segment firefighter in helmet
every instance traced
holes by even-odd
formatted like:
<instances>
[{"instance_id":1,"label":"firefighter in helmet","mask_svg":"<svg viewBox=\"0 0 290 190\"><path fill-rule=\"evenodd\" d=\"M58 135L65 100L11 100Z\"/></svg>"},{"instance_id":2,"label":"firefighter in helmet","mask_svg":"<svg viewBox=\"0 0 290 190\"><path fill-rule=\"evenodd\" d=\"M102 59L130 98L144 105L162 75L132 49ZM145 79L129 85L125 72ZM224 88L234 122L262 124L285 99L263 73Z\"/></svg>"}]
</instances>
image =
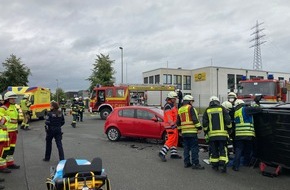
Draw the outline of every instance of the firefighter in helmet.
<instances>
[{"instance_id":1,"label":"firefighter in helmet","mask_svg":"<svg viewBox=\"0 0 290 190\"><path fill-rule=\"evenodd\" d=\"M212 168L217 171L219 170L219 166L221 166L221 172L224 173L226 172L226 166L228 162L227 147L228 134L227 130L231 127L231 120L227 110L222 106L221 107L219 99L215 96L211 96L210 99L209 107L205 110L203 117L203 127L205 135L208 135L210 148L211 150L210 161L212 165Z\"/></svg>"},{"instance_id":2,"label":"firefighter in helmet","mask_svg":"<svg viewBox=\"0 0 290 190\"><path fill-rule=\"evenodd\" d=\"M30 130L29 127L30 110L29 109L31 105L31 103L28 98L29 98L29 95L27 94L26 93L23 97L23 98L20 103L20 105L23 115L23 120L20 128L26 130Z\"/></svg>"},{"instance_id":3,"label":"firefighter in helmet","mask_svg":"<svg viewBox=\"0 0 290 190\"><path fill-rule=\"evenodd\" d=\"M199 157L198 152L199 154L198 139L197 134L201 133L202 128L198 118L198 114L196 109L193 106L194 98L190 95L185 95L183 99L183 101L182 105L178 110L178 114L177 123L178 127L181 131L182 136L183 138L184 152L184 167L187 168L192 167L192 169L203 169L205 168L201 166L199 162ZM191 160L190 157L190 151L191 153Z\"/></svg>"},{"instance_id":4,"label":"firefighter in helmet","mask_svg":"<svg viewBox=\"0 0 290 190\"><path fill-rule=\"evenodd\" d=\"M182 157L177 153L178 137L178 131L176 123L177 119L178 111L176 105L177 93L173 91L168 93L166 100L166 104L164 106L164 118L165 128L167 133L167 137L168 137L163 147L160 151L158 155L160 157L161 161L165 162L167 161L165 156L170 149L171 153L171 154L170 158L175 159L181 159Z\"/></svg>"},{"instance_id":5,"label":"firefighter in helmet","mask_svg":"<svg viewBox=\"0 0 290 190\"><path fill-rule=\"evenodd\" d=\"M17 97L17 96L14 92L10 91L9 91L4 94L4 103L0 108L0 115L6 117L7 121L4 125L8 133L9 143L8 141L8 146L4 148L4 150L2 158L6 160L6 164L8 169L19 169L20 167L21 166L15 164L13 155L14 155L16 143L17 142L18 126L18 113L17 109L15 105Z\"/></svg>"},{"instance_id":6,"label":"firefighter in helmet","mask_svg":"<svg viewBox=\"0 0 290 190\"><path fill-rule=\"evenodd\" d=\"M76 97L75 99L74 97L73 102L71 106L71 113L73 117L73 119L72 124L71 124L74 129L76 126L76 124L79 112L79 107L78 102Z\"/></svg>"},{"instance_id":7,"label":"firefighter in helmet","mask_svg":"<svg viewBox=\"0 0 290 190\"><path fill-rule=\"evenodd\" d=\"M63 115L67 116L66 115L66 101L63 97L60 102L61 112L62 110Z\"/></svg>"},{"instance_id":8,"label":"firefighter in helmet","mask_svg":"<svg viewBox=\"0 0 290 190\"><path fill-rule=\"evenodd\" d=\"M79 112L79 118L80 122L83 122L83 115L85 107L83 100L82 96L81 98L80 96L78 102L79 109L78 114Z\"/></svg>"},{"instance_id":9,"label":"firefighter in helmet","mask_svg":"<svg viewBox=\"0 0 290 190\"><path fill-rule=\"evenodd\" d=\"M234 172L239 170L240 163L240 159L243 153L244 159L244 163L245 165L250 164L250 156L252 155L254 146L255 130L253 123L254 123L253 119L253 115L261 112L263 110L258 106L253 107L251 106L246 106L244 101L238 98L235 102L235 110L234 114L235 124L235 135L234 140L235 144L234 149L235 147L235 155L233 167Z\"/></svg>"}]
</instances>

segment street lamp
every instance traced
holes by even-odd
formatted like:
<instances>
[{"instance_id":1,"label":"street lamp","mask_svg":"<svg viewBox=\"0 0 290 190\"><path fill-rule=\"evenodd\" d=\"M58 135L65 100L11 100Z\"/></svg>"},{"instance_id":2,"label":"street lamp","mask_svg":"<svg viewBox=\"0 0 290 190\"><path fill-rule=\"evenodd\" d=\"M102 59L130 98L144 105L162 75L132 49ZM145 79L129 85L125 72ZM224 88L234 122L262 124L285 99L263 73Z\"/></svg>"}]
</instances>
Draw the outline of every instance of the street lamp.
<instances>
[{"instance_id":1,"label":"street lamp","mask_svg":"<svg viewBox=\"0 0 290 190\"><path fill-rule=\"evenodd\" d=\"M119 47L119 48L121 51L121 82L123 85L123 47Z\"/></svg>"},{"instance_id":2,"label":"street lamp","mask_svg":"<svg viewBox=\"0 0 290 190\"><path fill-rule=\"evenodd\" d=\"M57 85L56 92L57 102L59 102L58 95L58 79L56 79Z\"/></svg>"}]
</instances>

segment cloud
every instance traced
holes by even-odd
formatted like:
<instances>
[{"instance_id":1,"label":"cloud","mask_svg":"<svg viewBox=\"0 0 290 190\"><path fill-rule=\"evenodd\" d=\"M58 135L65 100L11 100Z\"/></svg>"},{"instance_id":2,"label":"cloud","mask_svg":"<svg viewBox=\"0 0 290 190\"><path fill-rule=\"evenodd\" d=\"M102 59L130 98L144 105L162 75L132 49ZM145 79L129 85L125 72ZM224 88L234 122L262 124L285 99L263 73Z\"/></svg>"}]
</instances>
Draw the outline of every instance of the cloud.
<instances>
[{"instance_id":1,"label":"cloud","mask_svg":"<svg viewBox=\"0 0 290 190\"><path fill-rule=\"evenodd\" d=\"M290 43L288 22L290 17L289 9L290 3L282 0L274 1L266 0L262 2L246 0L242 2L237 0L228 1L224 0L217 1L213 0L205 1L198 0L148 1L144 0L134 1L125 0L117 1L93 0L79 1L75 0L67 1L51 0L53 1L28 0L24 2L19 0L2 0L0 10L0 24L1 28L0 35L0 61L4 62L12 53L21 58L23 63L31 69L32 75L29 79L31 86L40 85L55 90L57 84L66 91L87 89L90 83L85 79L89 77L97 54L109 54L111 59L115 61L113 65L116 72L115 76L117 84L121 82L121 53L119 47L122 46L124 51L124 82L135 81L134 83L143 83L142 72L162 67L176 68L180 67L190 69L212 65L227 67L238 67L253 68L253 54L254 50L249 48L253 43L248 42L253 38L251 28L255 25L257 20L264 23L261 27L265 28L263 40L267 41L261 48L264 70L290 72L290 56L287 51Z\"/></svg>"}]
</instances>

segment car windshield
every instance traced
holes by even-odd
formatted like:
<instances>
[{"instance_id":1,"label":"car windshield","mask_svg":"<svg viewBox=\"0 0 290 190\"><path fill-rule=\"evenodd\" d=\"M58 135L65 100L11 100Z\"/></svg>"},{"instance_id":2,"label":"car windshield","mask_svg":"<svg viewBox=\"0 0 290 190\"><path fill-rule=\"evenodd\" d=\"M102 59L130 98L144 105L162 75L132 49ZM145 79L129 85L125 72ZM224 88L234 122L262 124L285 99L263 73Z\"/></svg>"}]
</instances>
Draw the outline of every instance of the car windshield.
<instances>
[{"instance_id":1,"label":"car windshield","mask_svg":"<svg viewBox=\"0 0 290 190\"><path fill-rule=\"evenodd\" d=\"M276 94L276 90L275 83L273 82L243 82L245 83L240 83L239 91L238 94L241 95L257 95L257 94L273 96Z\"/></svg>"},{"instance_id":2,"label":"car windshield","mask_svg":"<svg viewBox=\"0 0 290 190\"><path fill-rule=\"evenodd\" d=\"M20 104L21 100L23 99L24 95L17 95L16 104Z\"/></svg>"}]
</instances>

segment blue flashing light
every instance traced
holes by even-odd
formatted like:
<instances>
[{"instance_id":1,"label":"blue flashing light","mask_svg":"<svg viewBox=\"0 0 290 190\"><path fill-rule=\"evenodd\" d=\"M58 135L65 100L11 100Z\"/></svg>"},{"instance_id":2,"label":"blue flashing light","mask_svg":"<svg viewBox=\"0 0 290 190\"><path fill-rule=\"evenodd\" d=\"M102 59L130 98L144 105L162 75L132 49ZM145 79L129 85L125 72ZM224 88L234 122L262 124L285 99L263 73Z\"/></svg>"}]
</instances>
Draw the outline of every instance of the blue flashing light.
<instances>
[{"instance_id":1,"label":"blue flashing light","mask_svg":"<svg viewBox=\"0 0 290 190\"><path fill-rule=\"evenodd\" d=\"M266 77L270 80L274 79L274 75L272 74L268 74L268 77Z\"/></svg>"},{"instance_id":2,"label":"blue flashing light","mask_svg":"<svg viewBox=\"0 0 290 190\"><path fill-rule=\"evenodd\" d=\"M242 80L247 80L247 77L243 75L241 79Z\"/></svg>"}]
</instances>

